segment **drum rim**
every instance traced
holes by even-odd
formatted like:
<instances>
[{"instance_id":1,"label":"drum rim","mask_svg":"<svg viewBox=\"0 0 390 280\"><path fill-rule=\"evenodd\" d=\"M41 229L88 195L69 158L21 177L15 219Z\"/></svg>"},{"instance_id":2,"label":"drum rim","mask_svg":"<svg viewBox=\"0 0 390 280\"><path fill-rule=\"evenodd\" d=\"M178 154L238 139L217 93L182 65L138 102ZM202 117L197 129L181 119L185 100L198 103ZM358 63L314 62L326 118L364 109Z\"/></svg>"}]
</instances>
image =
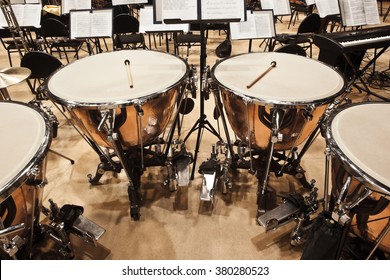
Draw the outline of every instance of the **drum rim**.
<instances>
[{"instance_id":1,"label":"drum rim","mask_svg":"<svg viewBox=\"0 0 390 280\"><path fill-rule=\"evenodd\" d=\"M3 103L9 103L20 106L27 107L38 112L42 117L44 121L45 125L45 134L42 142L38 148L35 154L21 171L18 172L11 180L7 182L4 186L0 187L0 203L4 201L8 197L27 180L31 173L34 167L41 163L45 158L49 150L52 139L52 127L48 118L46 114L42 109L37 106L30 103L25 103L17 101L5 100L0 100L0 104Z\"/></svg>"},{"instance_id":2,"label":"drum rim","mask_svg":"<svg viewBox=\"0 0 390 280\"><path fill-rule=\"evenodd\" d=\"M135 51L139 51L152 52L164 54L169 55L178 59L182 61L186 67L186 71L180 79L170 86L166 88L140 98L137 98L125 100L118 100L110 102L99 102L93 103L79 102L72 100L68 100L57 96L52 93L49 88L49 83L52 77L61 70L82 60L83 59L91 57L89 56L74 61L68 64L61 67L55 71L48 77L43 84L43 88L45 93L50 99L59 104L73 108L75 107L80 108L88 108L101 110L104 109L111 109L123 107L136 104L142 104L157 98L161 95L166 93L170 90L176 87L188 78L190 71L190 67L188 63L182 58L178 56L158 50L132 49L124 49L117 51L110 51L94 55L94 56L101 55L108 55L113 53Z\"/></svg>"},{"instance_id":3,"label":"drum rim","mask_svg":"<svg viewBox=\"0 0 390 280\"><path fill-rule=\"evenodd\" d=\"M369 187L372 191L389 196L390 194L390 187L384 184L365 172L358 166L348 158L346 154L339 148L339 146L334 139L331 127L333 120L340 112L352 107L359 106L380 104L384 104L383 102L375 101L356 103L348 103L336 108L330 115L328 120L326 122L326 127L325 134L326 145L330 150L332 155L335 154L345 168L347 172L352 173L355 179L362 183L367 183L370 185L366 187Z\"/></svg>"},{"instance_id":4,"label":"drum rim","mask_svg":"<svg viewBox=\"0 0 390 280\"><path fill-rule=\"evenodd\" d=\"M320 61L315 61L335 71L340 77L343 82L343 85L340 90L336 93L325 98L315 100L307 101L285 101L270 99L264 99L246 95L247 94L238 93L219 82L215 75L215 71L219 64L234 57L242 56L247 55L252 55L261 53L263 52L253 52L251 53L247 53L237 54L223 59L219 61L212 67L211 72L210 71L212 80L216 82L217 85L227 91L231 94L236 96L240 98L248 103L254 103L259 105L268 106L272 105L280 107L291 107L295 108L300 106L317 105L317 106L321 105L328 104L337 97L341 95L345 90L347 86L346 81L344 77L338 69ZM310 60L312 58L300 56L302 59L306 59ZM282 54L281 52L277 55ZM289 54L283 54L286 55L291 55Z\"/></svg>"}]
</instances>

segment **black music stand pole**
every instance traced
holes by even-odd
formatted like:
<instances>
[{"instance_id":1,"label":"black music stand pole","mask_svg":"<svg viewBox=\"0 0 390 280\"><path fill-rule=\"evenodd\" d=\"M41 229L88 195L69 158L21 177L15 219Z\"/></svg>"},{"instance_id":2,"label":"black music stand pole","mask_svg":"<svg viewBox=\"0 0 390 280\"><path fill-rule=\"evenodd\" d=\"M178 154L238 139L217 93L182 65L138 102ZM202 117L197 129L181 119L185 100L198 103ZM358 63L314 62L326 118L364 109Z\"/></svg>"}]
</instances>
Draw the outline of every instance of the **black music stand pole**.
<instances>
[{"instance_id":1,"label":"black music stand pole","mask_svg":"<svg viewBox=\"0 0 390 280\"><path fill-rule=\"evenodd\" d=\"M198 130L197 138L195 147L194 154L193 166L190 179L193 180L194 176L197 158L197 153L198 155L201 140L202 136L203 129L207 129L209 131L221 140L222 139L216 130L215 130L207 119L205 112L205 98L208 93L208 90L206 85L208 81L206 80L210 77L205 76L208 75L206 68L206 60L207 56L206 51L206 46L205 29L204 22L199 22L200 26L201 43L200 62L200 75L201 79L200 86L200 116L186 136L183 141L185 142L192 133L196 130Z\"/></svg>"},{"instance_id":2,"label":"black music stand pole","mask_svg":"<svg viewBox=\"0 0 390 280\"><path fill-rule=\"evenodd\" d=\"M201 78L200 89L200 117L195 123L186 136L183 141L185 143L189 136L196 130L198 130L198 132L194 154L193 166L190 179L193 180L194 176L197 158L197 153L198 155L202 135L203 129L206 129L216 136L221 142L222 139L218 132L215 130L207 119L204 109L205 98L209 90L207 86L208 81L208 71L206 71L206 57L207 59L206 47L205 24L209 23L232 22L236 22L240 21L240 18L231 18L229 19L222 19L192 20L170 19L165 19L164 22L168 24L187 23L189 24L194 23L198 23L200 26L201 46L200 59L200 74Z\"/></svg>"}]
</instances>

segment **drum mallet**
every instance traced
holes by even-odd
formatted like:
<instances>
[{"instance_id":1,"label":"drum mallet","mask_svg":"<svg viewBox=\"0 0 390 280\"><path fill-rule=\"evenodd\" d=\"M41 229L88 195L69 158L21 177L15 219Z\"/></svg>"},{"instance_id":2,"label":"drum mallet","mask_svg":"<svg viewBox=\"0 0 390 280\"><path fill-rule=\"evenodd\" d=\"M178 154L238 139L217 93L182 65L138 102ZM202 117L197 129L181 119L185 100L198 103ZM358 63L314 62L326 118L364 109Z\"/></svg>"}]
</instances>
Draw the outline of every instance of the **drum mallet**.
<instances>
[{"instance_id":1,"label":"drum mallet","mask_svg":"<svg viewBox=\"0 0 390 280\"><path fill-rule=\"evenodd\" d=\"M127 69L128 77L130 88L133 88L133 82L131 70L130 66L130 62L127 58L124 62L126 66L127 64Z\"/></svg>"},{"instance_id":2,"label":"drum mallet","mask_svg":"<svg viewBox=\"0 0 390 280\"><path fill-rule=\"evenodd\" d=\"M250 88L262 78L270 71L275 67L276 67L277 62L273 61L271 62L271 66L266 70L251 83L252 84L247 85L247 89L249 89Z\"/></svg>"}]
</instances>

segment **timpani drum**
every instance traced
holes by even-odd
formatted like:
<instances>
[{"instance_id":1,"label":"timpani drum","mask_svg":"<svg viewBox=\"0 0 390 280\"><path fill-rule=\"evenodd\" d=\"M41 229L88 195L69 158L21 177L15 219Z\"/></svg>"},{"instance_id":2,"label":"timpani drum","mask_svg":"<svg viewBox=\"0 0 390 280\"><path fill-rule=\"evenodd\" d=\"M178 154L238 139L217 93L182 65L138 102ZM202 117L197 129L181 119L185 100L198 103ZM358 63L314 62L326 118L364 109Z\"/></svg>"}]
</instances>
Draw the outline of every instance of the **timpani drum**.
<instances>
[{"instance_id":1,"label":"timpani drum","mask_svg":"<svg viewBox=\"0 0 390 280\"><path fill-rule=\"evenodd\" d=\"M213 79L217 84L220 90L225 110L231 127L240 140L247 143L250 137L250 144L262 149L266 149L270 141L271 118L270 113L271 108L282 108L285 112L279 131L283 140L275 144L275 150L287 150L300 144L312 133L319 119L329 104L344 91L345 82L341 74L327 65L312 59L290 54L271 52L267 53L251 53L234 56L221 61L214 66L211 73ZM268 69L273 61L277 65L272 69L250 88L248 87L257 77Z\"/></svg>"},{"instance_id":2,"label":"timpani drum","mask_svg":"<svg viewBox=\"0 0 390 280\"><path fill-rule=\"evenodd\" d=\"M2 133L0 140L0 189L1 229L6 229L10 227L24 223L25 227L22 233L17 233L20 237L28 239L31 232L33 223L38 221L41 204L42 186L45 180L46 161L46 157L52 137L51 134L51 125L44 112L40 109L32 105L10 101L0 101L0 126ZM12 239L13 235L7 235L7 237Z\"/></svg>"},{"instance_id":3,"label":"timpani drum","mask_svg":"<svg viewBox=\"0 0 390 280\"><path fill-rule=\"evenodd\" d=\"M353 226L352 229L357 235L362 236L371 241L375 241L387 223L390 213L389 199L390 195L390 175L389 171L390 161L390 147L389 143L390 133L390 125L388 121L390 117L390 104L379 102L364 102L366 103L347 104L335 110L330 116L326 126L326 139L327 145L330 149L332 158L332 198L337 199L345 182L347 177L351 177L351 183L345 198L347 205L352 203L366 187L373 193L358 204L354 209L359 226ZM390 236L388 233L378 247L390 253Z\"/></svg>"},{"instance_id":4,"label":"timpani drum","mask_svg":"<svg viewBox=\"0 0 390 280\"><path fill-rule=\"evenodd\" d=\"M114 122L120 123L119 132L122 144L126 148L150 143L154 140L165 130L173 111L180 87L189 74L189 68L186 62L182 59L167 53L140 49L138 50L124 50L99 54L80 59L60 69L51 76L46 85L47 95L55 102L65 106L69 110L72 119L79 128L99 145L109 148L113 148L112 143L107 140L107 129L101 129L100 125L107 110L115 110Z\"/></svg>"}]
</instances>

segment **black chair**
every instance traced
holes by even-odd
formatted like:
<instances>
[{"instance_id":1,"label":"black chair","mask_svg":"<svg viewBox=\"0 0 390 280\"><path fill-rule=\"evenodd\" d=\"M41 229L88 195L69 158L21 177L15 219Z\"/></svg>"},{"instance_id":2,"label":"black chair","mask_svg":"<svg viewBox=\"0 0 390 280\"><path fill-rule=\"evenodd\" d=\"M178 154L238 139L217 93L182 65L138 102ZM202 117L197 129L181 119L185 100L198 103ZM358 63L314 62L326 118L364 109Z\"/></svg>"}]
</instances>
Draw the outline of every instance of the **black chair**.
<instances>
[{"instance_id":1,"label":"black chair","mask_svg":"<svg viewBox=\"0 0 390 280\"><path fill-rule=\"evenodd\" d=\"M288 30L290 27L292 22L293 26L294 26L297 19L298 19L299 13L303 13L306 16L312 13L314 9L315 4L309 5L307 5L305 1L306 0L293 0L295 1L290 0L291 13L290 20L288 26Z\"/></svg>"},{"instance_id":2,"label":"black chair","mask_svg":"<svg viewBox=\"0 0 390 280\"><path fill-rule=\"evenodd\" d=\"M103 6L103 8L112 8L113 10L113 17L114 17L121 14L125 13L126 14L130 14L130 10L128 6L129 5L112 5L112 3L111 1L106 3Z\"/></svg>"},{"instance_id":3,"label":"black chair","mask_svg":"<svg viewBox=\"0 0 390 280\"><path fill-rule=\"evenodd\" d=\"M52 55L42 51L31 51L24 55L21 60L20 66L25 67L31 70L31 74L28 79L27 82L32 92L36 97L37 100L41 100L45 99L45 97L39 88L48 77L55 71L63 66L62 62L56 57Z\"/></svg>"},{"instance_id":4,"label":"black chair","mask_svg":"<svg viewBox=\"0 0 390 280\"><path fill-rule=\"evenodd\" d=\"M113 46L114 50L125 49L133 49L140 48L147 49L145 42L144 35L141 33L139 33L139 20L129 14L121 14L114 17L113 22Z\"/></svg>"},{"instance_id":5,"label":"black chair","mask_svg":"<svg viewBox=\"0 0 390 280\"><path fill-rule=\"evenodd\" d=\"M345 27L343 27L341 15L328 15L323 18L322 21L322 25L320 33L331 33L336 31L341 31L341 29L345 29Z\"/></svg>"},{"instance_id":6,"label":"black chair","mask_svg":"<svg viewBox=\"0 0 390 280\"><path fill-rule=\"evenodd\" d=\"M21 52L20 53L19 57L23 55L24 55L25 51L24 52L24 47L21 40L19 36L15 35L15 40L11 32L8 28L0 28L0 40L3 47L7 52L10 66L13 67L11 54L17 53ZM28 42L28 48L30 48L30 44Z\"/></svg>"},{"instance_id":7,"label":"black chair","mask_svg":"<svg viewBox=\"0 0 390 280\"><path fill-rule=\"evenodd\" d=\"M275 44L280 43L283 47L283 45L294 44L302 45L305 50L309 50L309 56L312 57L312 45L313 45L311 37L315 34L320 33L321 25L321 19L319 15L314 12L303 19L298 28L296 34L276 34L275 39Z\"/></svg>"},{"instance_id":8,"label":"black chair","mask_svg":"<svg viewBox=\"0 0 390 280\"><path fill-rule=\"evenodd\" d=\"M48 53L53 54L53 52L58 52L60 59L62 58L61 54L64 53L67 61L69 64L69 58L67 54L68 52L72 52L77 60L79 57L79 52L83 44L87 41L76 39L70 39L69 28L61 21L55 18L48 18L42 21L39 36L44 39L45 49L48 49Z\"/></svg>"},{"instance_id":9,"label":"black chair","mask_svg":"<svg viewBox=\"0 0 390 280\"><path fill-rule=\"evenodd\" d=\"M302 46L295 44L288 44L290 45L286 45L282 46L275 50L273 51L276 52L285 53L294 54L306 57L307 55L307 54L305 50Z\"/></svg>"},{"instance_id":10,"label":"black chair","mask_svg":"<svg viewBox=\"0 0 390 280\"><path fill-rule=\"evenodd\" d=\"M193 46L201 46L201 43L202 39L200 33L194 33L194 31L200 31L200 26L196 24L190 24L189 31L186 33L180 33L174 34L174 53L175 55L179 55L179 46L183 46L187 47L187 58L189 55L189 49Z\"/></svg>"}]
</instances>

